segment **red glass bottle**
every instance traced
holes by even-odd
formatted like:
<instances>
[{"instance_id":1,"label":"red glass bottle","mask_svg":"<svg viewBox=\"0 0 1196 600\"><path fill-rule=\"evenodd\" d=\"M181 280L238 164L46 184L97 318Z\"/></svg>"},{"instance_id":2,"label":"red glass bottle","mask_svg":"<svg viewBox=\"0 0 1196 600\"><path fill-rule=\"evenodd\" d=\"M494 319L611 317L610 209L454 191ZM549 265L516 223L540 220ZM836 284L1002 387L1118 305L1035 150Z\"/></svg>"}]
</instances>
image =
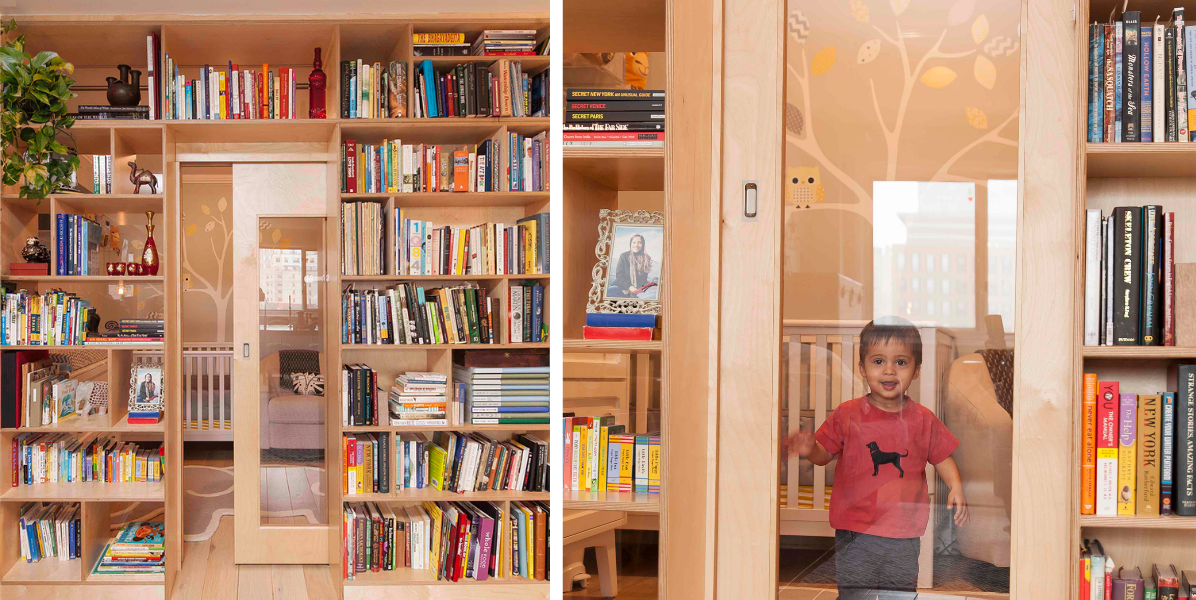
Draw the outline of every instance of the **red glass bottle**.
<instances>
[{"instance_id":1,"label":"red glass bottle","mask_svg":"<svg viewBox=\"0 0 1196 600\"><path fill-rule=\"evenodd\" d=\"M160 261L153 235L154 226L151 222L155 214L151 211L147 211L146 214L149 221L147 225L147 238L144 246L141 263L143 274L153 276L157 275Z\"/></svg>"},{"instance_id":2,"label":"red glass bottle","mask_svg":"<svg viewBox=\"0 0 1196 600\"><path fill-rule=\"evenodd\" d=\"M312 72L309 76L309 118L314 119L327 119L325 98L326 86L326 74L322 71L321 48L315 48L315 58Z\"/></svg>"}]
</instances>

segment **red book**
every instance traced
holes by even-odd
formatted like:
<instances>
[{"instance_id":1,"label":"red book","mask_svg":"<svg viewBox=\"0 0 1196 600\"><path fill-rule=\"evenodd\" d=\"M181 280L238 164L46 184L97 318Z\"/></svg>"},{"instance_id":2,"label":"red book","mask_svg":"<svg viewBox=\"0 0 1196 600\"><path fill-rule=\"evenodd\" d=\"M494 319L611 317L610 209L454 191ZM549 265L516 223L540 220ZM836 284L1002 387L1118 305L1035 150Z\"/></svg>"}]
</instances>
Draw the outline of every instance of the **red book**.
<instances>
[{"instance_id":1,"label":"red book","mask_svg":"<svg viewBox=\"0 0 1196 600\"><path fill-rule=\"evenodd\" d=\"M289 69L285 68L280 68L280 93L281 97L280 110L280 118L286 119L289 118Z\"/></svg>"},{"instance_id":2,"label":"red book","mask_svg":"<svg viewBox=\"0 0 1196 600\"><path fill-rule=\"evenodd\" d=\"M357 176L356 178L357 168L356 162L357 156L357 146L355 140L350 139L345 141L346 151L346 156L345 165L347 180L347 190L351 193L357 193Z\"/></svg>"},{"instance_id":3,"label":"red book","mask_svg":"<svg viewBox=\"0 0 1196 600\"><path fill-rule=\"evenodd\" d=\"M648 341L653 339L654 328L640 327L642 328L624 327L605 327L583 326L583 338L595 340L625 340Z\"/></svg>"},{"instance_id":4,"label":"red book","mask_svg":"<svg viewBox=\"0 0 1196 600\"><path fill-rule=\"evenodd\" d=\"M470 521L469 516L464 510L458 510L458 519L457 532L458 532L456 564L454 571L453 581L459 581L465 572L466 564L469 552L469 547L465 542L466 535L469 531L470 527Z\"/></svg>"},{"instance_id":5,"label":"red book","mask_svg":"<svg viewBox=\"0 0 1196 600\"><path fill-rule=\"evenodd\" d=\"M1164 346L1175 346L1175 297L1174 244L1174 212L1165 212L1164 217L1163 250L1163 274L1162 278L1163 286L1163 324Z\"/></svg>"},{"instance_id":6,"label":"red book","mask_svg":"<svg viewBox=\"0 0 1196 600\"><path fill-rule=\"evenodd\" d=\"M131 417L126 421L130 424L157 424L160 419L158 418L133 418Z\"/></svg>"},{"instance_id":7,"label":"red book","mask_svg":"<svg viewBox=\"0 0 1196 600\"><path fill-rule=\"evenodd\" d=\"M49 263L10 263L10 274L15 276L20 275L49 275Z\"/></svg>"},{"instance_id":8,"label":"red book","mask_svg":"<svg viewBox=\"0 0 1196 600\"><path fill-rule=\"evenodd\" d=\"M1118 483L1118 425L1119 381L1099 381L1098 386L1096 413L1096 515L1116 516Z\"/></svg>"},{"instance_id":9,"label":"red book","mask_svg":"<svg viewBox=\"0 0 1196 600\"><path fill-rule=\"evenodd\" d=\"M563 487L563 491L571 491L572 487L572 442L573 432L572 417L564 417L564 434L563 438L564 452L564 465L562 473Z\"/></svg>"}]
</instances>

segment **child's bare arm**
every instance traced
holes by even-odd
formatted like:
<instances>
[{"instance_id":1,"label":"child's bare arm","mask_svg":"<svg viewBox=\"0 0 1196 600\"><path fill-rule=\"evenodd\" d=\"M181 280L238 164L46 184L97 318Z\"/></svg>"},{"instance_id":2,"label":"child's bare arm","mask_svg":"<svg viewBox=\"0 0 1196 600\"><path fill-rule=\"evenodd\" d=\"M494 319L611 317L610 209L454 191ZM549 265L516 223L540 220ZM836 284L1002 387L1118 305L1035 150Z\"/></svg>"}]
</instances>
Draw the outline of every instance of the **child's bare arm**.
<instances>
[{"instance_id":1,"label":"child's bare arm","mask_svg":"<svg viewBox=\"0 0 1196 600\"><path fill-rule=\"evenodd\" d=\"M786 441L789 456L797 455L807 459L812 463L819 466L823 466L829 463L833 457L822 445L815 440L815 436L808 432L800 431L790 436Z\"/></svg>"},{"instance_id":2,"label":"child's bare arm","mask_svg":"<svg viewBox=\"0 0 1196 600\"><path fill-rule=\"evenodd\" d=\"M964 496L961 477L958 467L953 458L949 457L935 465L935 469L940 478L947 484L950 490L946 506L955 508L954 520L957 526L961 526L969 521L968 509Z\"/></svg>"}]
</instances>

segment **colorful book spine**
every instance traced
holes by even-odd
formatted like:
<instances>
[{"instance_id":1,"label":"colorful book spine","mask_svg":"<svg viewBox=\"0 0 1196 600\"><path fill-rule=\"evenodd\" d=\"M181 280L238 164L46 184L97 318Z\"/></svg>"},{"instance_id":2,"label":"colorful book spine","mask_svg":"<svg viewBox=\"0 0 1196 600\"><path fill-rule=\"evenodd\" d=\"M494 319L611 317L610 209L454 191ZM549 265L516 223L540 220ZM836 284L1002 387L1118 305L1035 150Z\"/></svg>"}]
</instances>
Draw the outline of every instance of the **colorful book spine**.
<instances>
[{"instance_id":1,"label":"colorful book spine","mask_svg":"<svg viewBox=\"0 0 1196 600\"><path fill-rule=\"evenodd\" d=\"M1136 515L1160 515L1160 423L1162 399L1160 395L1140 395L1137 410L1137 446Z\"/></svg>"},{"instance_id":2,"label":"colorful book spine","mask_svg":"<svg viewBox=\"0 0 1196 600\"><path fill-rule=\"evenodd\" d=\"M1119 383L1115 381L1102 381L1098 383L1097 412L1096 477L1096 515L1111 516L1117 514L1118 462L1118 425Z\"/></svg>"},{"instance_id":3,"label":"colorful book spine","mask_svg":"<svg viewBox=\"0 0 1196 600\"><path fill-rule=\"evenodd\" d=\"M1137 410L1137 395L1122 393L1120 397L1119 411L1118 466L1118 482L1117 515L1131 515L1136 513L1136 455L1137 445L1136 432Z\"/></svg>"},{"instance_id":4,"label":"colorful book spine","mask_svg":"<svg viewBox=\"0 0 1196 600\"><path fill-rule=\"evenodd\" d=\"M1081 477L1081 514L1095 514L1096 504L1096 482L1097 404L1098 388L1097 375L1093 373L1084 374L1082 466Z\"/></svg>"},{"instance_id":5,"label":"colorful book spine","mask_svg":"<svg viewBox=\"0 0 1196 600\"><path fill-rule=\"evenodd\" d=\"M1172 493L1174 466L1175 397L1175 392L1167 392L1162 395L1162 410L1160 436L1161 443L1160 462L1160 515L1170 515L1172 511Z\"/></svg>"}]
</instances>

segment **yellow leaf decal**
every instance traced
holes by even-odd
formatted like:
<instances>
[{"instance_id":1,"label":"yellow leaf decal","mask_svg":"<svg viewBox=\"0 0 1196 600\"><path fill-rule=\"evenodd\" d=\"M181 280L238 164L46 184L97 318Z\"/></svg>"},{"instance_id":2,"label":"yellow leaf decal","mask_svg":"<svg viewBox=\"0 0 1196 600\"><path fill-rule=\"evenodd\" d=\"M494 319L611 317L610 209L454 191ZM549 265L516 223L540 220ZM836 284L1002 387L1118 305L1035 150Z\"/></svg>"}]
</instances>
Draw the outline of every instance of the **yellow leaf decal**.
<instances>
[{"instance_id":1,"label":"yellow leaf decal","mask_svg":"<svg viewBox=\"0 0 1196 600\"><path fill-rule=\"evenodd\" d=\"M193 235L196 231L197 228L195 224L190 224L186 229L186 235L189 236Z\"/></svg>"},{"instance_id":2,"label":"yellow leaf decal","mask_svg":"<svg viewBox=\"0 0 1196 600\"><path fill-rule=\"evenodd\" d=\"M829 46L816 53L812 61L812 73L815 77L828 71L834 64L836 56L836 48L833 46Z\"/></svg>"},{"instance_id":3,"label":"yellow leaf decal","mask_svg":"<svg viewBox=\"0 0 1196 600\"><path fill-rule=\"evenodd\" d=\"M972 38L976 44L980 44L987 36L989 32L989 24L985 15L981 14L973 23L971 29Z\"/></svg>"},{"instance_id":4,"label":"yellow leaf decal","mask_svg":"<svg viewBox=\"0 0 1196 600\"><path fill-rule=\"evenodd\" d=\"M854 19L865 24L869 21L869 10L862 0L851 0L849 7L852 15Z\"/></svg>"},{"instance_id":5,"label":"yellow leaf decal","mask_svg":"<svg viewBox=\"0 0 1196 600\"><path fill-rule=\"evenodd\" d=\"M941 88L947 86L956 78L957 74L949 68L943 66L939 66L930 69L923 74L920 81L929 87L934 88Z\"/></svg>"},{"instance_id":6,"label":"yellow leaf decal","mask_svg":"<svg viewBox=\"0 0 1196 600\"><path fill-rule=\"evenodd\" d=\"M973 107L967 107L965 112L968 123L974 128L983 130L988 128L988 123L986 115L981 109Z\"/></svg>"},{"instance_id":7,"label":"yellow leaf decal","mask_svg":"<svg viewBox=\"0 0 1196 600\"><path fill-rule=\"evenodd\" d=\"M139 301L137 305L137 311L143 311L145 307L146 303L145 301Z\"/></svg>"},{"instance_id":8,"label":"yellow leaf decal","mask_svg":"<svg viewBox=\"0 0 1196 600\"><path fill-rule=\"evenodd\" d=\"M974 66L974 75L978 83L988 90L993 90L997 74L995 65L988 58L981 54L978 54Z\"/></svg>"},{"instance_id":9,"label":"yellow leaf decal","mask_svg":"<svg viewBox=\"0 0 1196 600\"><path fill-rule=\"evenodd\" d=\"M860 49L858 53L857 60L857 64L865 64L874 60L879 54L881 44L881 40L877 39L873 39L866 42Z\"/></svg>"},{"instance_id":10,"label":"yellow leaf decal","mask_svg":"<svg viewBox=\"0 0 1196 600\"><path fill-rule=\"evenodd\" d=\"M201 211L206 215L210 215L211 213L210 208L205 204L201 206Z\"/></svg>"},{"instance_id":11,"label":"yellow leaf decal","mask_svg":"<svg viewBox=\"0 0 1196 600\"><path fill-rule=\"evenodd\" d=\"M291 246L292 240L291 238L285 238L279 242L279 249L287 249Z\"/></svg>"},{"instance_id":12,"label":"yellow leaf decal","mask_svg":"<svg viewBox=\"0 0 1196 600\"><path fill-rule=\"evenodd\" d=\"M224 212L227 207L227 201L225 197L221 197L218 202L218 208L220 212Z\"/></svg>"},{"instance_id":13,"label":"yellow leaf decal","mask_svg":"<svg viewBox=\"0 0 1196 600\"><path fill-rule=\"evenodd\" d=\"M910 0L890 0L890 5L895 15L900 16L905 10L908 6Z\"/></svg>"},{"instance_id":14,"label":"yellow leaf decal","mask_svg":"<svg viewBox=\"0 0 1196 600\"><path fill-rule=\"evenodd\" d=\"M278 243L282 237L281 231L279 229L275 229L272 233L271 239L274 243Z\"/></svg>"}]
</instances>

